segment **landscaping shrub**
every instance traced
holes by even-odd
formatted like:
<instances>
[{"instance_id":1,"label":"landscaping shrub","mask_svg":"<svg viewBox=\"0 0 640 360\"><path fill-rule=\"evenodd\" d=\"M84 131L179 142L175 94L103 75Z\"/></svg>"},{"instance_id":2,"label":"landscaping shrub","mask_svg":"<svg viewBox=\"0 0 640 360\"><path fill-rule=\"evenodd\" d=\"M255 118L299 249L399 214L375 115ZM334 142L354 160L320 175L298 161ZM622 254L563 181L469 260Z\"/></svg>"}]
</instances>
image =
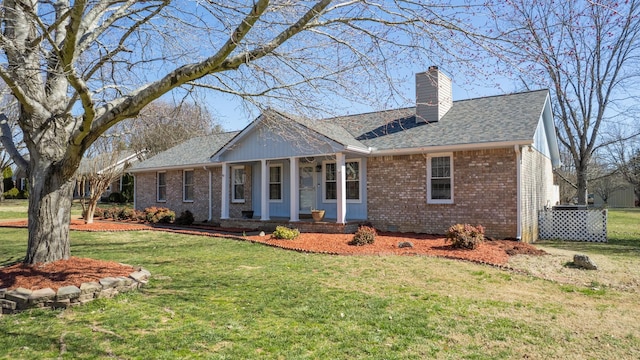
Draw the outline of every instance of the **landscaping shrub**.
<instances>
[{"instance_id":1,"label":"landscaping shrub","mask_svg":"<svg viewBox=\"0 0 640 360\"><path fill-rule=\"evenodd\" d=\"M104 216L104 209L100 208L101 207L96 207L94 211L94 217L103 218Z\"/></svg>"},{"instance_id":2,"label":"landscaping shrub","mask_svg":"<svg viewBox=\"0 0 640 360\"><path fill-rule=\"evenodd\" d=\"M155 207L150 207L145 209L145 218L148 222L153 224L158 223L172 223L175 219L175 212L168 209L169 208Z\"/></svg>"},{"instance_id":3,"label":"landscaping shrub","mask_svg":"<svg viewBox=\"0 0 640 360\"><path fill-rule=\"evenodd\" d=\"M377 235L375 228L368 226L360 226L354 235L353 239L348 243L350 245L361 246L369 244L373 244L375 240L375 236Z\"/></svg>"},{"instance_id":4,"label":"landscaping shrub","mask_svg":"<svg viewBox=\"0 0 640 360\"><path fill-rule=\"evenodd\" d=\"M194 217L192 212L188 210L182 212L180 216L176 218L175 223L175 224L182 225L189 225L193 224L194 220Z\"/></svg>"},{"instance_id":5,"label":"landscaping shrub","mask_svg":"<svg viewBox=\"0 0 640 360\"><path fill-rule=\"evenodd\" d=\"M125 203L126 201L125 197L120 193L118 192L114 192L108 195L108 202L113 203Z\"/></svg>"},{"instance_id":6,"label":"landscaping shrub","mask_svg":"<svg viewBox=\"0 0 640 360\"><path fill-rule=\"evenodd\" d=\"M480 225L475 227L468 224L455 224L448 229L446 236L447 241L452 243L455 248L476 249L484 240L484 228Z\"/></svg>"},{"instance_id":7,"label":"landscaping shrub","mask_svg":"<svg viewBox=\"0 0 640 360\"><path fill-rule=\"evenodd\" d=\"M137 221L138 219L137 212L135 209L127 207L123 207L119 209L118 214L118 219L121 220L132 220Z\"/></svg>"},{"instance_id":8,"label":"landscaping shrub","mask_svg":"<svg viewBox=\"0 0 640 360\"><path fill-rule=\"evenodd\" d=\"M21 190L19 193L17 198L20 199L28 199L29 197L29 192L26 190Z\"/></svg>"},{"instance_id":9,"label":"landscaping shrub","mask_svg":"<svg viewBox=\"0 0 640 360\"><path fill-rule=\"evenodd\" d=\"M14 187L9 190L4 192L4 197L7 199L17 199L19 195L20 191L16 188Z\"/></svg>"},{"instance_id":10,"label":"landscaping shrub","mask_svg":"<svg viewBox=\"0 0 640 360\"><path fill-rule=\"evenodd\" d=\"M290 240L295 239L298 235L299 237L300 233L298 229L293 229L283 226L277 226L275 230L272 235L273 238L280 239L285 239Z\"/></svg>"}]
</instances>

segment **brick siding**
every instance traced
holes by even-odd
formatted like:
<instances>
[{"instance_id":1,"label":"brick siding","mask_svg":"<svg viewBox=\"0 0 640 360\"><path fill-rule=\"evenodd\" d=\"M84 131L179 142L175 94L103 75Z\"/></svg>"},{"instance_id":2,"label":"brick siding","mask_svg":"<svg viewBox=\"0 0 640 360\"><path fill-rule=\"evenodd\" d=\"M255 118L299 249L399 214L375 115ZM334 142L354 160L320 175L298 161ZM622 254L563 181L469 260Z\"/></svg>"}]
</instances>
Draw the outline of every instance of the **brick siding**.
<instances>
[{"instance_id":1,"label":"brick siding","mask_svg":"<svg viewBox=\"0 0 640 360\"><path fill-rule=\"evenodd\" d=\"M208 170L201 169L193 169L194 173L194 199L191 203L183 201L183 170L171 170L165 172L166 186L166 201L157 201L157 172L141 173L135 174L136 182L136 210L143 210L150 206L166 207L175 212L176 216L180 216L181 212L188 210L194 214L195 221L200 221L207 220L209 212ZM220 168L212 169L214 178L220 178ZM214 192L214 210L216 209L215 204L216 198L219 204L219 196L216 197ZM217 203L218 219L220 215L220 205Z\"/></svg>"},{"instance_id":2,"label":"brick siding","mask_svg":"<svg viewBox=\"0 0 640 360\"><path fill-rule=\"evenodd\" d=\"M444 234L449 226L458 223L480 224L486 227L487 236L502 238L514 238L517 234L517 220L516 155L514 149L492 149L453 153L454 183L454 204L427 204L427 160L425 155L386 156L369 158L367 164L368 219L376 227L385 230L439 234Z\"/></svg>"}]
</instances>

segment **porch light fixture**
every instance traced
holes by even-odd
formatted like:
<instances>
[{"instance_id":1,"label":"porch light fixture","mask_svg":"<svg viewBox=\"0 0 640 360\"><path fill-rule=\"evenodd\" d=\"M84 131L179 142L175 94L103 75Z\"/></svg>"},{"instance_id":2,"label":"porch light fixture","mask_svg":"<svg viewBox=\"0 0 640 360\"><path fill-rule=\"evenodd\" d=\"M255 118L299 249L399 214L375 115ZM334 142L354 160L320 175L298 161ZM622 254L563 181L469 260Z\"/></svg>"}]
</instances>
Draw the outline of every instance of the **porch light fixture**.
<instances>
[{"instance_id":1,"label":"porch light fixture","mask_svg":"<svg viewBox=\"0 0 640 360\"><path fill-rule=\"evenodd\" d=\"M322 170L322 165L320 164L318 164L315 169L317 173L318 172L321 172Z\"/></svg>"}]
</instances>

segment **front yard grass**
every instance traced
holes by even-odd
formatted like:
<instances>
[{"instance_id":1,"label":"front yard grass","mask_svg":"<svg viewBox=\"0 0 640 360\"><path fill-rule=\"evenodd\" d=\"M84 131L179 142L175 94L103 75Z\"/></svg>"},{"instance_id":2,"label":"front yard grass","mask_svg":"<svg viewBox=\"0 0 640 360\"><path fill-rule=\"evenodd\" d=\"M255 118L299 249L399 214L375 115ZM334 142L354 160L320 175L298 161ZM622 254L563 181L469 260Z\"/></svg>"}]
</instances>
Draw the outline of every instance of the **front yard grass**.
<instances>
[{"instance_id":1,"label":"front yard grass","mask_svg":"<svg viewBox=\"0 0 640 360\"><path fill-rule=\"evenodd\" d=\"M297 253L240 241L156 232L106 233L71 232L73 256L112 260L146 267L153 274L149 286L140 293L126 294L64 311L34 311L0 318L0 356L14 359L49 358L122 358L305 359L449 359L578 358L623 359L640 357L640 301L635 293L614 290L588 291L591 287L565 285L467 262L426 257L390 256L333 256ZM0 229L0 264L23 257L26 245L26 229Z\"/></svg>"}]
</instances>

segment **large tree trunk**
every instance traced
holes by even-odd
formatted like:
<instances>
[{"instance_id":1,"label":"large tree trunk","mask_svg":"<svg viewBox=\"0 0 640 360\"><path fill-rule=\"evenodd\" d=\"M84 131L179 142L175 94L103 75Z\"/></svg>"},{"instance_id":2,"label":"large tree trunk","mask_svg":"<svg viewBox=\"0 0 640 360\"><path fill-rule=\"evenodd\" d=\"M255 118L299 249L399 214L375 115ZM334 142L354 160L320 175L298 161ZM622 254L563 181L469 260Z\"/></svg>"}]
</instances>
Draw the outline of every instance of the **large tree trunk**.
<instances>
[{"instance_id":1,"label":"large tree trunk","mask_svg":"<svg viewBox=\"0 0 640 360\"><path fill-rule=\"evenodd\" d=\"M29 178L29 198L28 227L29 231L27 255L23 263L30 265L51 262L62 259L68 259L70 255L69 228L70 222L70 215L74 185L74 181L64 174L62 166L48 165L43 166L32 160Z\"/></svg>"},{"instance_id":2,"label":"large tree trunk","mask_svg":"<svg viewBox=\"0 0 640 360\"><path fill-rule=\"evenodd\" d=\"M577 183L576 181L577 189L577 201L578 205L587 205L587 169L582 167L576 168L577 176Z\"/></svg>"}]
</instances>

